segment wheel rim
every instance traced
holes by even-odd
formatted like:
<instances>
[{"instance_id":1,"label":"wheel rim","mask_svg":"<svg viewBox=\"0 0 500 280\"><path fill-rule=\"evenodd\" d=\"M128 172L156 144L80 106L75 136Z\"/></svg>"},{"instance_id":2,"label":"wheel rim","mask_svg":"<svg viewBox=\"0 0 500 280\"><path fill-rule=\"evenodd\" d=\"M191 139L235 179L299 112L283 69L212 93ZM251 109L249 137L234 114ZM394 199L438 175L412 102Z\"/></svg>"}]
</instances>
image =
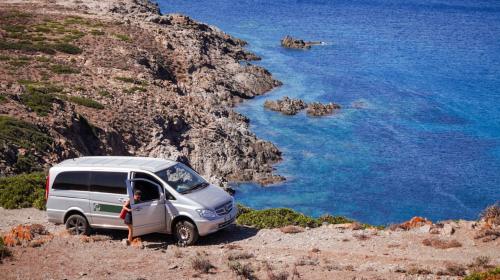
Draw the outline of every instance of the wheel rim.
<instances>
[{"instance_id":1,"label":"wheel rim","mask_svg":"<svg viewBox=\"0 0 500 280\"><path fill-rule=\"evenodd\" d=\"M83 234L85 231L85 223L83 219L79 218L73 218L68 221L68 229L70 232L71 233L77 235Z\"/></svg>"},{"instance_id":2,"label":"wheel rim","mask_svg":"<svg viewBox=\"0 0 500 280\"><path fill-rule=\"evenodd\" d=\"M178 230L178 234L181 240L188 240L190 236L190 229L188 227L184 226L180 226Z\"/></svg>"}]
</instances>

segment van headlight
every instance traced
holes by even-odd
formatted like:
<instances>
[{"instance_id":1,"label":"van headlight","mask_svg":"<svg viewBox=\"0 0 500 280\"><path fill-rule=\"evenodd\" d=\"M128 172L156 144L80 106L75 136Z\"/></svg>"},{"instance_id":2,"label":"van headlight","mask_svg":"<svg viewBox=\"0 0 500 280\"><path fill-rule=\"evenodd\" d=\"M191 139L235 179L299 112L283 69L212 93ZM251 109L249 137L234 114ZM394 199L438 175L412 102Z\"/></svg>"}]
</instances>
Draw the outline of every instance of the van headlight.
<instances>
[{"instance_id":1,"label":"van headlight","mask_svg":"<svg viewBox=\"0 0 500 280\"><path fill-rule=\"evenodd\" d=\"M208 209L199 209L195 210L197 211L200 216L200 217L208 219L213 219L217 218L217 216L216 212Z\"/></svg>"}]
</instances>

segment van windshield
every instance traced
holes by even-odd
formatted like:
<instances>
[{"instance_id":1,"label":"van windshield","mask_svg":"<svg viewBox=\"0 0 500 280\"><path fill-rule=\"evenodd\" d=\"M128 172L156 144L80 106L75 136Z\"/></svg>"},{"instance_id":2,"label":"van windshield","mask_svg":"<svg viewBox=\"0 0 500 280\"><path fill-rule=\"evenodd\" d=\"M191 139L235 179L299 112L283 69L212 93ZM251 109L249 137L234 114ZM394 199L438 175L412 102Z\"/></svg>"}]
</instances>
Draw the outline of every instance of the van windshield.
<instances>
[{"instance_id":1,"label":"van windshield","mask_svg":"<svg viewBox=\"0 0 500 280\"><path fill-rule=\"evenodd\" d=\"M168 168L154 173L167 183L178 192L183 194L199 189L203 188L209 185L205 180L194 171L180 162Z\"/></svg>"}]
</instances>

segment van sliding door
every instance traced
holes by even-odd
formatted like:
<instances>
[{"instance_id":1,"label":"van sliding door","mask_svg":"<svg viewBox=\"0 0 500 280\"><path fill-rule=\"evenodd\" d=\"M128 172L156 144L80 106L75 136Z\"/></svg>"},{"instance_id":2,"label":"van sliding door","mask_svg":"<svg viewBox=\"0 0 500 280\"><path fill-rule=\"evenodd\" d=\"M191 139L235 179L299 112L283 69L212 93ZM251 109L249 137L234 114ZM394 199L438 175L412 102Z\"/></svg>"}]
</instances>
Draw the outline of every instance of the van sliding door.
<instances>
[{"instance_id":1,"label":"van sliding door","mask_svg":"<svg viewBox=\"0 0 500 280\"><path fill-rule=\"evenodd\" d=\"M127 228L123 221L119 216L123 203L127 198L127 191L126 182L128 178L128 173L124 172L118 172L92 171L90 178L90 202L92 222L91 221L92 226L101 227L123 229Z\"/></svg>"}]
</instances>

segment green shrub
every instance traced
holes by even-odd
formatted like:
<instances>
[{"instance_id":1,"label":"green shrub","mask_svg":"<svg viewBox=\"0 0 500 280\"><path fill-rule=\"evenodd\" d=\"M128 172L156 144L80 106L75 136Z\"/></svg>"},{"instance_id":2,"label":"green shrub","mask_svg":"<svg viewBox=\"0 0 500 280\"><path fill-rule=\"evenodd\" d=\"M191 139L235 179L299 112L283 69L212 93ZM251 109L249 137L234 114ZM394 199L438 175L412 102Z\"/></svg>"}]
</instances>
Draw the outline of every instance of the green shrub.
<instances>
[{"instance_id":1,"label":"green shrub","mask_svg":"<svg viewBox=\"0 0 500 280\"><path fill-rule=\"evenodd\" d=\"M500 276L500 267L497 267L495 268L485 272L476 272L469 275L464 278L464 280L480 280L495 279L499 279L496 277Z\"/></svg>"},{"instance_id":2,"label":"green shrub","mask_svg":"<svg viewBox=\"0 0 500 280\"><path fill-rule=\"evenodd\" d=\"M0 61L6 61L10 60L10 57L6 55L0 55Z\"/></svg>"},{"instance_id":3,"label":"green shrub","mask_svg":"<svg viewBox=\"0 0 500 280\"><path fill-rule=\"evenodd\" d=\"M26 26L20 25L5 25L1 28L10 33L17 33L24 32L24 31L26 28Z\"/></svg>"},{"instance_id":4,"label":"green shrub","mask_svg":"<svg viewBox=\"0 0 500 280\"><path fill-rule=\"evenodd\" d=\"M256 210L252 211L242 214L236 219L239 224L255 227L259 229L266 228L274 228L281 227L289 225L295 225L305 227L318 227L318 221L313 218L287 208L273 208L275 209Z\"/></svg>"},{"instance_id":5,"label":"green shrub","mask_svg":"<svg viewBox=\"0 0 500 280\"><path fill-rule=\"evenodd\" d=\"M0 206L7 209L34 207L41 209L45 207L44 203L45 183L45 174L41 172L36 172L38 173L23 174L7 177L0 178Z\"/></svg>"},{"instance_id":6,"label":"green shrub","mask_svg":"<svg viewBox=\"0 0 500 280\"><path fill-rule=\"evenodd\" d=\"M34 149L37 151L44 151L50 148L52 142L52 138L42 131L35 125L10 117L0 115L0 146L10 145L14 145L26 149Z\"/></svg>"},{"instance_id":7,"label":"green shrub","mask_svg":"<svg viewBox=\"0 0 500 280\"><path fill-rule=\"evenodd\" d=\"M17 50L31 52L40 52L48 54L55 54L55 51L52 45L42 42L33 43L29 41L22 41L14 42L2 40L0 40L0 49L3 50Z\"/></svg>"},{"instance_id":8,"label":"green shrub","mask_svg":"<svg viewBox=\"0 0 500 280\"><path fill-rule=\"evenodd\" d=\"M126 89L122 90L124 91L124 93L130 94L138 92L146 92L147 90L146 88L139 86L133 86L133 87Z\"/></svg>"},{"instance_id":9,"label":"green shrub","mask_svg":"<svg viewBox=\"0 0 500 280\"><path fill-rule=\"evenodd\" d=\"M103 89L99 91L99 95L103 96L104 97L112 97L112 94L108 91L105 89Z\"/></svg>"},{"instance_id":10,"label":"green shrub","mask_svg":"<svg viewBox=\"0 0 500 280\"><path fill-rule=\"evenodd\" d=\"M249 213L247 212L255 211L255 210L251 208L246 206L239 203L237 205L237 217L238 217L242 214Z\"/></svg>"},{"instance_id":11,"label":"green shrub","mask_svg":"<svg viewBox=\"0 0 500 280\"><path fill-rule=\"evenodd\" d=\"M100 103L94 100L88 98L75 96L72 96L68 98L68 100L74 103L84 106L97 109L104 109L104 106Z\"/></svg>"},{"instance_id":12,"label":"green shrub","mask_svg":"<svg viewBox=\"0 0 500 280\"><path fill-rule=\"evenodd\" d=\"M57 64L52 66L51 66L50 70L54 73L59 74L75 74L80 73L80 70L66 65Z\"/></svg>"},{"instance_id":13,"label":"green shrub","mask_svg":"<svg viewBox=\"0 0 500 280\"><path fill-rule=\"evenodd\" d=\"M7 101L7 99L4 95L0 95L0 104L1 104Z\"/></svg>"},{"instance_id":14,"label":"green shrub","mask_svg":"<svg viewBox=\"0 0 500 280\"><path fill-rule=\"evenodd\" d=\"M54 95L45 93L35 92L27 91L29 92L24 93L20 96L20 100L22 104L23 104L41 116L46 116L52 109L52 104L56 99Z\"/></svg>"},{"instance_id":15,"label":"green shrub","mask_svg":"<svg viewBox=\"0 0 500 280\"><path fill-rule=\"evenodd\" d=\"M326 222L329 224L337 224L350 223L354 222L354 221L342 216L335 216L328 214L326 214L321 216L317 219L320 224L324 223L322 222Z\"/></svg>"}]
</instances>

